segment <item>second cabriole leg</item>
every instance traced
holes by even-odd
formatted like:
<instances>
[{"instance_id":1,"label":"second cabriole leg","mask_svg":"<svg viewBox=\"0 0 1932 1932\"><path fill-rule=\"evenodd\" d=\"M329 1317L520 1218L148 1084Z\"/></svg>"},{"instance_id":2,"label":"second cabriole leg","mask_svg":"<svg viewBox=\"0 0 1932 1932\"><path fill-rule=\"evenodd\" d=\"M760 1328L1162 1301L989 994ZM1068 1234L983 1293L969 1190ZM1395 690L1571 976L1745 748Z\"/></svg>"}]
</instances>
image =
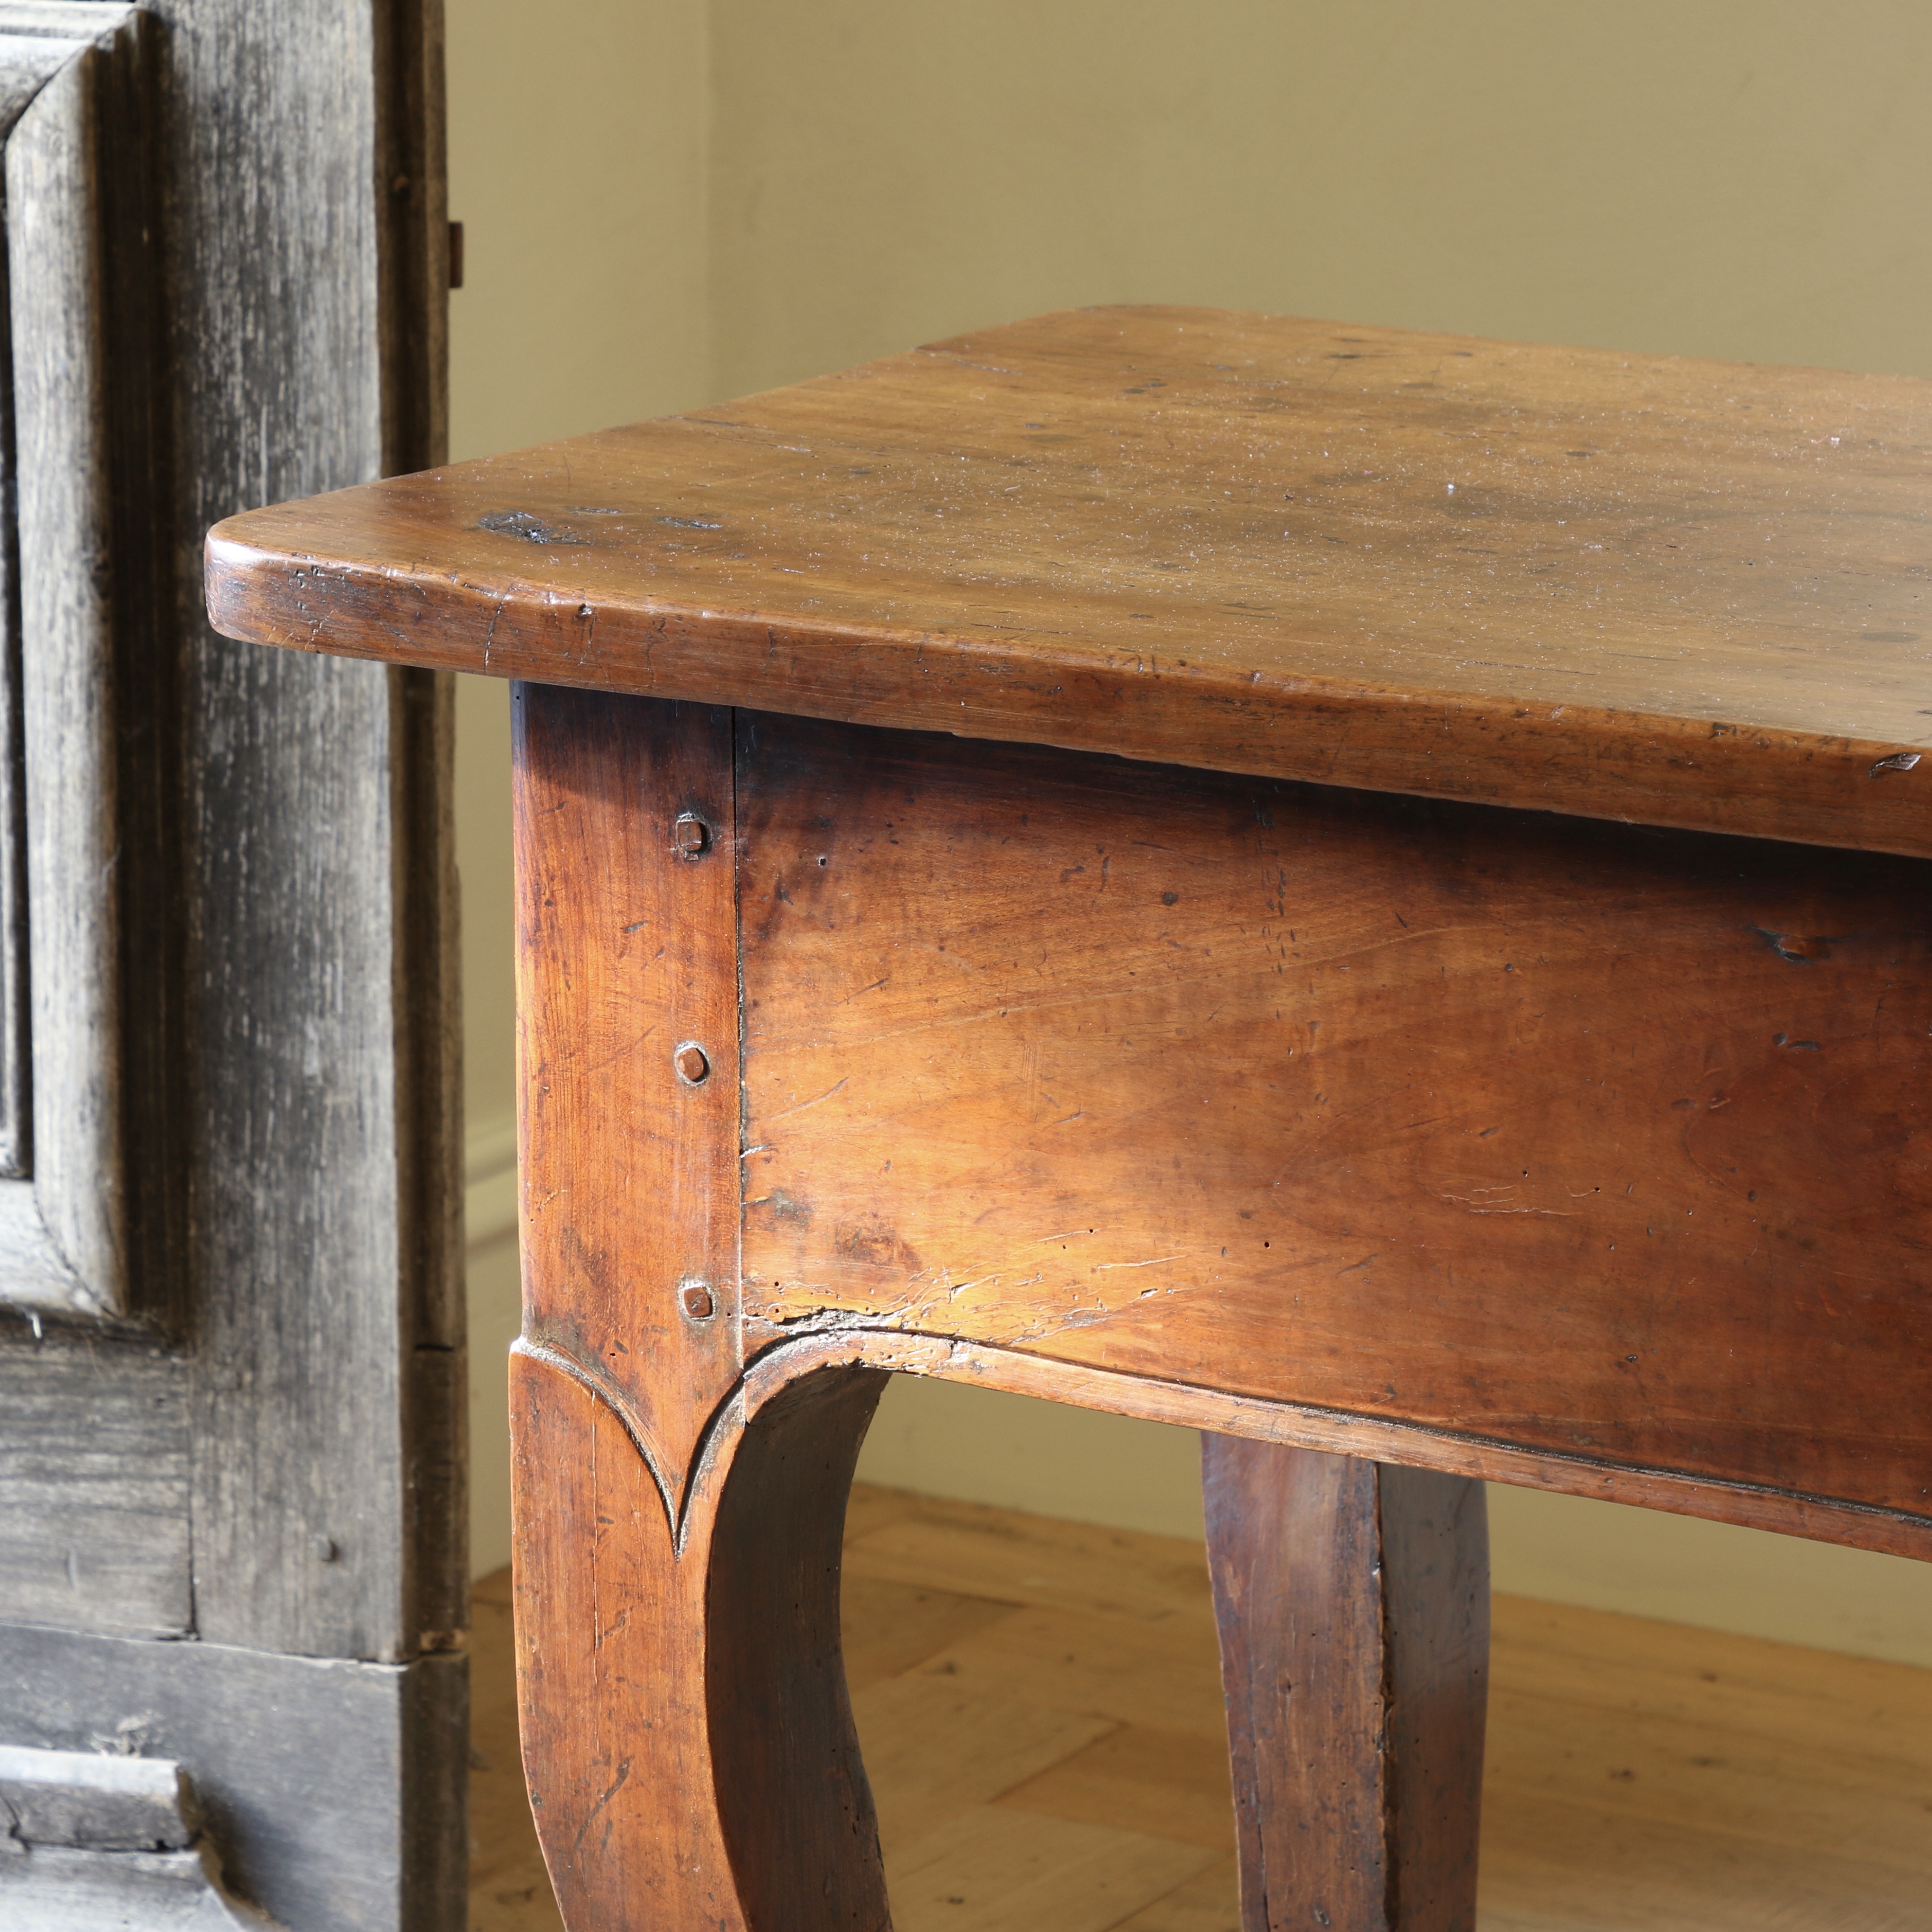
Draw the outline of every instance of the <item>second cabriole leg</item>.
<instances>
[{"instance_id":1,"label":"second cabriole leg","mask_svg":"<svg viewBox=\"0 0 1932 1932\"><path fill-rule=\"evenodd\" d=\"M1210 1562L1222 1648L1240 1854L1242 1932L1473 1932L1486 1690L1489 1613L1486 1510L1482 1484L1468 1479L1234 1437L1203 1434L1203 1466Z\"/></svg>"}]
</instances>

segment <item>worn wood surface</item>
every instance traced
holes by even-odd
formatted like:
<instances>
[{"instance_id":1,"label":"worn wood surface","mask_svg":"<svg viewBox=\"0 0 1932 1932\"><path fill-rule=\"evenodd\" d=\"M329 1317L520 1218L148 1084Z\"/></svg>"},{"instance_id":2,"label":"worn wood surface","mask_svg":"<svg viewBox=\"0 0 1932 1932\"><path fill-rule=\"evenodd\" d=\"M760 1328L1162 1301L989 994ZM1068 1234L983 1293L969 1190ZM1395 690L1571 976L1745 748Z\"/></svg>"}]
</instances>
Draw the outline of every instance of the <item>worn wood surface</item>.
<instances>
[{"instance_id":1,"label":"worn wood surface","mask_svg":"<svg viewBox=\"0 0 1932 1932\"><path fill-rule=\"evenodd\" d=\"M173 1640L192 1632L188 1366L143 1336L86 1336L52 1330L36 1343L24 1321L0 1324L0 1621L32 1622L95 1631Z\"/></svg>"},{"instance_id":2,"label":"worn wood surface","mask_svg":"<svg viewBox=\"0 0 1932 1932\"><path fill-rule=\"evenodd\" d=\"M76 1276L77 1300L95 1312L124 1309L128 1299L120 1237L123 1189L118 971L121 938L113 854L121 814L113 704L116 617L111 448L113 416L106 384L100 166L103 154L92 52L82 50L52 79L6 142L4 162L20 554L28 878L67 878L82 889L40 896L28 920L32 1066L43 1087L34 1190L53 1240ZM143 165L137 146L120 164Z\"/></svg>"},{"instance_id":3,"label":"worn wood surface","mask_svg":"<svg viewBox=\"0 0 1932 1932\"><path fill-rule=\"evenodd\" d=\"M516 782L520 1177L526 1340L564 1354L613 1400L645 1451L670 1521L679 1520L706 1422L736 1382L742 1364L736 1286L740 1186L737 986L731 724L729 713L528 686L514 693L512 730Z\"/></svg>"},{"instance_id":4,"label":"worn wood surface","mask_svg":"<svg viewBox=\"0 0 1932 1932\"><path fill-rule=\"evenodd\" d=\"M746 1116L745 1268L748 1338L869 1328L915 1331L1112 1372L1412 1424L1564 1459L1582 1487L1591 1466L1668 1472L1851 1502L1926 1524L1932 1469L1928 1306L1916 1262L1928 1183L1922 1100L1932 988L1919 864L1146 770L1112 760L761 718L745 725L738 782Z\"/></svg>"},{"instance_id":5,"label":"worn wood surface","mask_svg":"<svg viewBox=\"0 0 1932 1932\"><path fill-rule=\"evenodd\" d=\"M0 1613L70 1628L0 1636L0 1678L22 1694L0 1708L0 1739L122 1748L122 1721L163 1713L197 1783L230 1805L250 1892L291 1928L444 1926L460 1917L464 1841L460 1654L464 1605L464 1392L448 683L427 671L274 663L209 635L196 567L206 523L254 502L434 461L443 435L440 10L431 0L331 0L322 7L162 0L153 8L0 4L0 71L18 37L112 44L61 69L7 139L13 438L19 447L25 718L36 1124L32 1180L0 1186L0 1299L48 1264L98 1291L0 1328L5 1448ZM200 1640L86 1650L74 1628ZM327 1658L418 1660L362 1676ZM119 50L130 37L150 50L153 86ZM66 1216L26 1211L59 1185ZM91 892L107 918L66 916Z\"/></svg>"},{"instance_id":6,"label":"worn wood surface","mask_svg":"<svg viewBox=\"0 0 1932 1932\"><path fill-rule=\"evenodd\" d=\"M1932 740L1923 701L1925 510L1918 481L1932 428L1932 386L1901 379L1741 367L1184 309L1102 308L1014 323L723 406L250 516L214 533L209 591L220 626L256 640L693 700L1100 749L1169 762L1904 852L1932 852L1932 763L1910 764Z\"/></svg>"},{"instance_id":7,"label":"worn wood surface","mask_svg":"<svg viewBox=\"0 0 1932 1932\"><path fill-rule=\"evenodd\" d=\"M428 1846L462 1833L466 1675L460 1659L436 1657L400 1666L292 1658L202 1642L166 1644L0 1625L8 1669L0 1673L0 1736L16 1744L60 1750L126 1752L176 1760L192 1775L207 1831L234 1889L295 1932L334 1932L343 1927L461 1924L461 1875L424 1856ZM406 1806L398 1797L406 1774L414 1778ZM453 1915L446 1900L453 1880L458 1904Z\"/></svg>"},{"instance_id":8,"label":"worn wood surface","mask_svg":"<svg viewBox=\"0 0 1932 1932\"><path fill-rule=\"evenodd\" d=\"M72 5L20 14L0 8L0 30L20 72L58 57L5 137L9 459L17 469L8 550L18 592L0 741L9 772L0 794L0 886L12 894L8 951L10 1169L16 1174L0 1238L0 1292L12 1300L94 1313L166 1306L167 1164L158 1150L130 1189L130 1139L152 1133L165 1083L165 970L123 988L124 956L159 944L158 746L136 723L152 712L161 557L152 527L130 508L152 500L155 485L152 221L147 17L133 9Z\"/></svg>"},{"instance_id":9,"label":"worn wood surface","mask_svg":"<svg viewBox=\"0 0 1932 1932\"><path fill-rule=\"evenodd\" d=\"M188 1021L200 1052L191 1102L197 1158L190 1259L204 1300L196 1433L197 1614L208 1636L326 1654L404 1658L451 1629L460 1462L444 1445L461 1401L461 1333L447 1251L450 1082L425 1075L419 1022L448 980L442 892L409 890L436 833L408 778L424 747L410 674L338 664L297 668L208 639L192 579L184 576L185 792L193 984ZM223 110L180 116L170 124L172 215L190 264L173 322L197 352L183 364L186 430L177 448L184 534L242 503L434 460L428 429L399 445L388 393L415 378L391 363L415 313L406 282L380 272L392 225L417 220L426 181L380 193L371 160L397 140L398 97L376 79L403 40L406 4L340 4L287 22L228 2L192 5L170 40L176 87ZM274 129L240 173L227 160L228 125ZM315 197L314 182L346 169L373 191Z\"/></svg>"},{"instance_id":10,"label":"worn wood surface","mask_svg":"<svg viewBox=\"0 0 1932 1932\"><path fill-rule=\"evenodd\" d=\"M1201 1383L1069 1364L1029 1351L890 1329L828 1324L828 1329L760 1349L746 1368L745 1396L753 1408L800 1375L830 1366L866 1366L944 1379L1168 1424L1652 1508L1932 1562L1932 1532L1922 1517L1730 1482L1511 1447L1479 1436L1278 1400L1228 1394ZM747 1335L758 1340L760 1324L749 1322Z\"/></svg>"},{"instance_id":11,"label":"worn wood surface","mask_svg":"<svg viewBox=\"0 0 1932 1932\"><path fill-rule=\"evenodd\" d=\"M462 1340L454 1164L454 911L448 826L448 693L428 674L329 668L266 680L285 695L283 716L226 646L211 644L190 776L206 894L181 890L177 645L158 633L170 530L192 532L210 492L230 506L269 484L248 474L278 395L305 394L332 430L282 454L302 479L357 476L434 455L434 420L392 448L378 392L383 381L437 410L440 368L384 368L430 298L419 278L377 289L377 238L440 188L418 168L418 194L332 206L329 266L277 284L312 293L268 322L264 236L298 253L318 242L311 184L332 152L403 140L441 165L421 98L434 64L407 8L305 19L293 35L260 16L237 33L202 8L176 20L166 42L173 118L150 128L140 28L153 16L108 6L0 9L7 45L61 56L6 142L22 620L34 1079L42 1095L33 1181L0 1187L0 1255L7 1299L188 1321L181 1195L182 1091L202 1090L194 1294L225 1278L230 1294L193 1310L208 1325L197 1454L203 1634L397 1657L460 1628ZM247 338L251 353L184 371L196 394L172 448L178 481L160 481L148 388L164 321L145 304L154 209L141 197L158 178L194 268L170 280L174 299L202 313L192 338ZM261 163L286 170L288 197L244 194L200 104L229 98L244 70L286 146ZM368 1488L357 1469L386 1441L389 1529L376 1511L372 1548L320 1519ZM376 40L417 44L414 103L378 94ZM364 50L358 112L320 119L295 111L304 90L340 92L358 40ZM196 944L200 1030L190 1049L176 968ZM193 572L170 585L189 635L206 635ZM323 1073L374 1083L344 1109ZM305 1311L292 1325L264 1283L274 1280ZM352 372L364 363L371 400L359 416ZM326 1316L310 1280L343 1300Z\"/></svg>"},{"instance_id":12,"label":"worn wood surface","mask_svg":"<svg viewBox=\"0 0 1932 1932\"><path fill-rule=\"evenodd\" d=\"M1490 1596L1483 1487L1472 1480L1208 1434L1202 1437L1204 1496L1230 1738L1244 1932L1299 1932L1312 1922L1366 1932L1474 1932Z\"/></svg>"},{"instance_id":13,"label":"worn wood surface","mask_svg":"<svg viewBox=\"0 0 1932 1932\"><path fill-rule=\"evenodd\" d=\"M565 1358L520 1341L512 1364L520 1699L524 1763L548 1868L567 1921L580 1926L652 1925L888 1932L877 1826L853 1727L838 1646L838 1550L852 1466L884 1378L850 1370L802 1379L748 1426L740 1409L720 1416L675 1527L667 1519L658 1481L615 1408Z\"/></svg>"},{"instance_id":14,"label":"worn wood surface","mask_svg":"<svg viewBox=\"0 0 1932 1932\"><path fill-rule=\"evenodd\" d=\"M31 1063L28 1052L24 755L20 712L22 673L18 593L20 559L16 528L10 522L0 542L0 1176L25 1180L32 1172ZM8 136L48 80L80 50L75 40L8 30L15 22L12 12L0 17L0 139ZM10 500L17 472L13 392L10 280L8 274L4 302L8 326L0 331L0 476ZM30 1190L16 1188L4 1190L20 1197L38 1218ZM5 274L4 251L0 251L0 274Z\"/></svg>"},{"instance_id":15,"label":"worn wood surface","mask_svg":"<svg viewBox=\"0 0 1932 1932\"><path fill-rule=\"evenodd\" d=\"M0 1863L0 1904L12 1932L95 1932L104 1926L140 1926L144 1932L275 1932L272 1922L230 1898L222 1883L219 1862L202 1846L182 1851L98 1852L60 1846L33 1847L20 1858Z\"/></svg>"},{"instance_id":16,"label":"worn wood surface","mask_svg":"<svg viewBox=\"0 0 1932 1932\"><path fill-rule=\"evenodd\" d=\"M7 1836L20 1845L64 1845L104 1851L186 1849L197 1835L199 1820L190 1781L178 1764L171 1760L0 1746L0 1803L10 1826Z\"/></svg>"},{"instance_id":17,"label":"worn wood surface","mask_svg":"<svg viewBox=\"0 0 1932 1932\"><path fill-rule=\"evenodd\" d=\"M766 716L720 714L620 696L523 686L517 748L527 1309L515 1415L527 1768L566 1918L588 1924L652 1911L761 1926L803 1868L830 1874L832 1924L874 1913L874 1881L823 1848L852 1844L857 1774L836 1718L836 1646L785 1537L832 1503L757 1502L800 1451L775 1451L825 1373L888 1368L987 1379L1256 1438L1211 1453L1251 1932L1306 1918L1455 1932L1472 1925L1485 1580L1470 1476L1510 1474L1880 1546L1932 1550L1912 1244L1925 1180L1915 1091L1931 997L1919 861L1598 825ZM739 1665L726 1627L748 1588L726 1575L734 1524L792 1594L752 1618L766 1648ZM747 1366L708 1337L735 1226ZM952 1888L981 1855L963 1844L917 1882ZM1283 1717L1268 1701L1282 1677L1327 1687ZM926 1829L885 1808L886 1850ZM1046 1764L1065 1738L1014 1721ZM740 1118L708 1090L736 1067Z\"/></svg>"},{"instance_id":18,"label":"worn wood surface","mask_svg":"<svg viewBox=\"0 0 1932 1932\"><path fill-rule=\"evenodd\" d=\"M0 1746L0 1816L10 1827L0 1841L0 1909L11 1932L95 1932L105 1925L141 1926L143 1932L225 1932L238 1926L268 1932L272 1922L227 1893L218 1849L202 1830L191 1780L172 1760Z\"/></svg>"},{"instance_id":19,"label":"worn wood surface","mask_svg":"<svg viewBox=\"0 0 1932 1932\"><path fill-rule=\"evenodd\" d=\"M405 1455L402 1603L412 1648L427 1652L459 1646L468 1614L469 1545L467 1316L466 1306L460 916L454 824L454 680L418 672L406 676L397 694L400 745L391 772L398 830L392 886L398 910L398 975L404 986L397 1052L399 1096L397 1154L403 1226Z\"/></svg>"}]
</instances>

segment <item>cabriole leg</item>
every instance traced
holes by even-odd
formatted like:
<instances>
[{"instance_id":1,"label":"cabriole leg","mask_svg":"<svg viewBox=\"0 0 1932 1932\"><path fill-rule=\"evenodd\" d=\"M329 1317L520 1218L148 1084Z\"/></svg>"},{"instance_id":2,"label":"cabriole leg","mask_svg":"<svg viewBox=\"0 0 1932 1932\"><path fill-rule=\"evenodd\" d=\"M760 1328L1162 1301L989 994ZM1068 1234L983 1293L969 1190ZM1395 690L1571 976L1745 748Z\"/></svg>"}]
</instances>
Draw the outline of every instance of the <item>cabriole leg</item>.
<instances>
[{"instance_id":1,"label":"cabriole leg","mask_svg":"<svg viewBox=\"0 0 1932 1932\"><path fill-rule=\"evenodd\" d=\"M844 1509L858 1447L886 1377L863 1369L814 1373L781 1391L747 1424L734 1400L711 1432L675 1544L658 1488L616 1412L560 1362L520 1346L512 1361L519 1684L525 1766L540 1837L566 1922L575 1932L889 1932L876 1824L847 1698L838 1629L838 1572Z\"/></svg>"},{"instance_id":2,"label":"cabriole leg","mask_svg":"<svg viewBox=\"0 0 1932 1932\"><path fill-rule=\"evenodd\" d=\"M1209 1554L1222 1650L1239 1846L1243 1932L1474 1932L1489 1630L1487 1528L1483 1486L1471 1480L1232 1437L1203 1434L1203 1463Z\"/></svg>"}]
</instances>

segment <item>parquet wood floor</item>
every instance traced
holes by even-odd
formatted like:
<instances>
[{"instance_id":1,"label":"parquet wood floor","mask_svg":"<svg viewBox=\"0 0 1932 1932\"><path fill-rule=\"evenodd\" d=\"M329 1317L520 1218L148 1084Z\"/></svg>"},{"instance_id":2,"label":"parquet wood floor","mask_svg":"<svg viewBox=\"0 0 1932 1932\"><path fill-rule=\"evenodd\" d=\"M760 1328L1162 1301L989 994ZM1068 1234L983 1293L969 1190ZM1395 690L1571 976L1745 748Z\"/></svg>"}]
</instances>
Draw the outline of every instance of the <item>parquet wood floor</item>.
<instances>
[{"instance_id":1,"label":"parquet wood floor","mask_svg":"<svg viewBox=\"0 0 1932 1932\"><path fill-rule=\"evenodd\" d=\"M878 1809L898 1932L1237 1932L1234 1880L1215 1638L1199 1545L861 1486L848 1517L844 1591L848 1675ZM1524 1599L1498 1598L1486 1786L1480 1932L1932 1932L1932 1672ZM477 1586L473 1661L472 1932L555 1932L559 1924L531 1828L517 1762L507 1572Z\"/></svg>"}]
</instances>

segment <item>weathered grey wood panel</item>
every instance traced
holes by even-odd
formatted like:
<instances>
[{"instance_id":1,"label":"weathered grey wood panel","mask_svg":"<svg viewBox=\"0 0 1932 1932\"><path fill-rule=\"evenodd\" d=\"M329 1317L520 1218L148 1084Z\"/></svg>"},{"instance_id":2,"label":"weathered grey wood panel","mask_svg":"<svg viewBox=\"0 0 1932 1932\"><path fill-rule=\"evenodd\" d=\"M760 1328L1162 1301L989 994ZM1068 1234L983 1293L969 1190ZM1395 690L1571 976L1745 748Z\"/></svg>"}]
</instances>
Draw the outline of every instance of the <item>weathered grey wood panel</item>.
<instances>
[{"instance_id":1,"label":"weathered grey wood panel","mask_svg":"<svg viewBox=\"0 0 1932 1932\"><path fill-rule=\"evenodd\" d=\"M50 681L26 692L24 759L56 731L68 763L43 775L54 810L116 836L110 864L28 866L28 942L68 946L34 981L51 1027L76 1014L101 1058L33 1054L40 1124L94 1134L94 1162L34 1160L32 1180L0 1183L0 1300L109 1271L113 1292L67 1294L64 1312L0 1324L0 1740L47 1748L129 1750L179 1757L194 1774L232 1880L290 1927L457 1927L464 1912L466 1599L454 892L448 814L451 692L426 675L273 658L212 639L199 603L201 531L233 508L434 460L445 432L440 9L435 0L164 0L141 13L84 0L0 0L0 134L7 130L10 30L39 37L16 134L51 130L11 160L37 266L8 292L32 308L40 427L20 421L40 524L66 546L35 590L14 551L1 598L33 603L41 631L95 639L107 687ZM114 878L106 924L33 917L32 896L50 877ZM74 54L110 32L147 46L148 62ZM41 1214L35 1189L65 1172L70 1218ZM0 933L4 928L7 800L0 782ZM64 434L86 460L47 459Z\"/></svg>"},{"instance_id":2,"label":"weathered grey wood panel","mask_svg":"<svg viewBox=\"0 0 1932 1932\"><path fill-rule=\"evenodd\" d=\"M428 1659L401 1666L298 1659L195 1642L164 1645L0 1625L0 1736L26 1745L68 1750L126 1750L178 1761L192 1779L230 1886L296 1932L341 1932L344 1928L410 1927L412 1932L459 1932L466 1904L460 1880L467 1682L459 1658ZM408 1846L457 1846L457 1883L448 1864L409 1856ZM89 1686L92 1715L75 1715L76 1685Z\"/></svg>"},{"instance_id":3,"label":"weathered grey wood panel","mask_svg":"<svg viewBox=\"0 0 1932 1932\"><path fill-rule=\"evenodd\" d=\"M178 1637L190 1630L188 1365L146 1339L50 1328L37 1344L26 1320L0 1318L0 1618L154 1637Z\"/></svg>"},{"instance_id":4,"label":"weathered grey wood panel","mask_svg":"<svg viewBox=\"0 0 1932 1932\"><path fill-rule=\"evenodd\" d=\"M120 1054L118 839L122 812L116 710L118 606L150 588L137 560L116 554L114 506L117 490L148 481L117 475L117 388L110 368L106 228L112 169L140 166L140 128L104 127L104 67L122 50L82 49L49 80L6 142L4 159L19 554L31 1059L42 1097L33 1164L34 1197L51 1240L76 1279L73 1300L106 1311L127 1307ZM134 15L118 23L131 37Z\"/></svg>"},{"instance_id":5,"label":"weathered grey wood panel","mask_svg":"<svg viewBox=\"0 0 1932 1932\"><path fill-rule=\"evenodd\" d=\"M27 1015L24 770L20 718L20 656L17 531L10 518L0 519L0 1176L22 1180L31 1172L31 1124ZM74 41L25 36L16 29L0 39L0 138L4 138L48 79L79 50ZM10 330L0 329L0 502L13 500L16 470ZM8 311L5 254L0 249L0 316ZM30 1191L15 1190L34 1212ZM0 26L13 26L11 15L0 17Z\"/></svg>"},{"instance_id":6,"label":"weathered grey wood panel","mask_svg":"<svg viewBox=\"0 0 1932 1932\"><path fill-rule=\"evenodd\" d=\"M137 1928L139 1932L273 1932L274 1921L229 1898L222 1884L219 1864L206 1845L182 1850L103 1852L59 1846L34 1846L12 1857L0 1856L0 1919L11 1932L108 1932Z\"/></svg>"},{"instance_id":7,"label":"weathered grey wood panel","mask_svg":"<svg viewBox=\"0 0 1932 1932\"><path fill-rule=\"evenodd\" d=\"M194 1175L188 1246L210 1369L196 1378L196 1614L207 1636L316 1654L399 1658L451 1624L458 1458L419 1449L418 1412L434 1438L456 1404L417 1396L460 1371L460 1328L448 1312L449 1078L437 1004L440 908L410 902L447 867L416 805L435 733L418 730L414 680L340 664L281 660L216 640L205 629L190 547L179 564L182 629L194 638L184 674ZM186 268L172 322L181 392L176 446L190 546L212 520L242 505L337 485L431 457L422 424L406 449L388 434L388 392L413 372L385 364L392 344L422 337L424 290L380 270L440 179L440 157L394 125L405 91L381 85L424 40L420 7L338 0L292 12L230 0L176 0L162 6L171 98L206 107L172 120L164 161L170 231ZM372 160L423 148L417 171L373 179ZM234 127L253 130L246 170L229 158ZM440 393L441 372L416 356L416 385ZM435 1546L425 1562L411 1528Z\"/></svg>"},{"instance_id":8,"label":"weathered grey wood panel","mask_svg":"<svg viewBox=\"0 0 1932 1932\"><path fill-rule=\"evenodd\" d=\"M124 920L124 902L159 898L158 823L146 779L158 762L157 734L122 727L151 712L159 556L144 509L153 497L152 214L147 205L146 16L122 4L20 5L0 4L0 124L5 137L5 418L0 440L8 506L0 680L0 1170L16 1178L0 1188L0 1299L97 1312L127 1311L136 1273L160 1288L157 1269L134 1269L124 1166L133 1106L156 1100L166 1083L148 1072L167 1030L141 1022L123 999L122 953L130 946L153 958L154 922ZM142 1199L155 1206L168 1191L158 1172L144 1177ZM166 976L148 972L139 998L149 1007Z\"/></svg>"}]
</instances>

